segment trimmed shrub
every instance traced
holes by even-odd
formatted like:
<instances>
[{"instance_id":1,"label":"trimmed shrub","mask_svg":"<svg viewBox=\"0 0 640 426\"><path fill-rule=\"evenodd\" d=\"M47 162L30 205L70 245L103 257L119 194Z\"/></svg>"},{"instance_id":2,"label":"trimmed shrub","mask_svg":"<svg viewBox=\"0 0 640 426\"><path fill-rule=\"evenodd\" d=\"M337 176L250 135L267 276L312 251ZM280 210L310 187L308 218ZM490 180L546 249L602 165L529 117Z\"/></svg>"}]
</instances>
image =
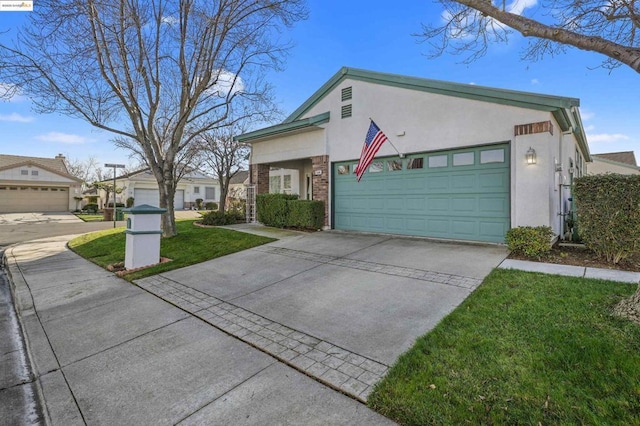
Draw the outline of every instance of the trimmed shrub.
<instances>
[{"instance_id":1,"label":"trimmed shrub","mask_svg":"<svg viewBox=\"0 0 640 426\"><path fill-rule=\"evenodd\" d=\"M98 211L98 205L95 203L89 203L84 206L84 210L89 211L87 212L92 212L94 213Z\"/></svg>"},{"instance_id":2,"label":"trimmed shrub","mask_svg":"<svg viewBox=\"0 0 640 426\"><path fill-rule=\"evenodd\" d=\"M289 212L288 201L293 200L297 200L298 195L294 194L258 194L256 197L257 220L265 225L275 227L282 228L288 226L289 216Z\"/></svg>"},{"instance_id":3,"label":"trimmed shrub","mask_svg":"<svg viewBox=\"0 0 640 426\"><path fill-rule=\"evenodd\" d=\"M98 198L98 196L89 196L87 197L89 204L97 204Z\"/></svg>"},{"instance_id":4,"label":"trimmed shrub","mask_svg":"<svg viewBox=\"0 0 640 426\"><path fill-rule=\"evenodd\" d=\"M133 197L128 197L126 201L126 206L127 208L131 208L134 204L134 200L135 201Z\"/></svg>"},{"instance_id":5,"label":"trimmed shrub","mask_svg":"<svg viewBox=\"0 0 640 426\"><path fill-rule=\"evenodd\" d=\"M574 182L574 193L576 206L578 230L586 247L606 258L608 262L616 264L633 253L640 252L640 175L604 174L606 175L593 175L576 178Z\"/></svg>"},{"instance_id":6,"label":"trimmed shrub","mask_svg":"<svg viewBox=\"0 0 640 426\"><path fill-rule=\"evenodd\" d=\"M324 202L320 201L306 200L292 200L288 202L289 214L288 226L291 226L301 228L319 230L324 224Z\"/></svg>"},{"instance_id":7,"label":"trimmed shrub","mask_svg":"<svg viewBox=\"0 0 640 426\"><path fill-rule=\"evenodd\" d=\"M244 216L239 217L238 212L236 211L227 211L223 213L219 211L211 211L204 214L201 221L202 224L212 226L218 226L235 224L240 222L244 222Z\"/></svg>"},{"instance_id":8,"label":"trimmed shrub","mask_svg":"<svg viewBox=\"0 0 640 426\"><path fill-rule=\"evenodd\" d=\"M205 209L208 210L218 210L218 204L215 202L208 202L206 203L205 204Z\"/></svg>"},{"instance_id":9,"label":"trimmed shrub","mask_svg":"<svg viewBox=\"0 0 640 426\"><path fill-rule=\"evenodd\" d=\"M511 228L506 235L506 242L508 249L514 253L533 258L540 258L548 254L551 249L551 240L554 234L551 228L547 226L540 226L536 227L522 226L523 227Z\"/></svg>"}]
</instances>

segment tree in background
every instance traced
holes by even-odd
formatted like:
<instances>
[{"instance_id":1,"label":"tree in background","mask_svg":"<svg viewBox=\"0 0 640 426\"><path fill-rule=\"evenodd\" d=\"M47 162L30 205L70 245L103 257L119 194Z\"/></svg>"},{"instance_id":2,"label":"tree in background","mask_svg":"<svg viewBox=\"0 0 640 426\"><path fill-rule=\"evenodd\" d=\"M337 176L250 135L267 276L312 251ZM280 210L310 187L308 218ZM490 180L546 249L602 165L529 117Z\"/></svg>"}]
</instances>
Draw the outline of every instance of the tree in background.
<instances>
[{"instance_id":1,"label":"tree in background","mask_svg":"<svg viewBox=\"0 0 640 426\"><path fill-rule=\"evenodd\" d=\"M491 43L507 42L512 28L526 37L533 37L524 53L523 59L534 60L564 52L570 47L599 53L605 56L602 66L611 70L624 64L640 73L640 11L634 1L570 0L514 1L507 5L505 0L496 4L486 0L438 0L444 7L441 25L424 25L420 36L429 41L433 48L432 55L438 56L446 52L466 55L465 62L469 63L484 55Z\"/></svg>"},{"instance_id":2,"label":"tree in background","mask_svg":"<svg viewBox=\"0 0 640 426\"><path fill-rule=\"evenodd\" d=\"M222 213L225 211L230 181L238 172L247 168L250 149L248 145L234 140L234 136L241 133L235 134L233 125L225 128L220 128L203 134L200 139L200 158L205 170L211 173L217 178L220 185L220 205L219 209Z\"/></svg>"},{"instance_id":3,"label":"tree in background","mask_svg":"<svg viewBox=\"0 0 640 426\"><path fill-rule=\"evenodd\" d=\"M175 235L174 197L180 169L190 158L190 147L200 135L226 122L229 108L237 99L246 99L256 103L270 103L270 86L263 80L266 71L280 66L289 46L281 41L280 31L307 16L304 0L183 0L178 2L159 0L40 0L14 40L0 42L0 81L4 82L4 97L11 97L16 89L30 97L38 112L57 112L84 119L95 127L114 133L116 145L129 149L149 167L158 184L161 207L168 209L162 220L163 236Z\"/></svg>"}]
</instances>

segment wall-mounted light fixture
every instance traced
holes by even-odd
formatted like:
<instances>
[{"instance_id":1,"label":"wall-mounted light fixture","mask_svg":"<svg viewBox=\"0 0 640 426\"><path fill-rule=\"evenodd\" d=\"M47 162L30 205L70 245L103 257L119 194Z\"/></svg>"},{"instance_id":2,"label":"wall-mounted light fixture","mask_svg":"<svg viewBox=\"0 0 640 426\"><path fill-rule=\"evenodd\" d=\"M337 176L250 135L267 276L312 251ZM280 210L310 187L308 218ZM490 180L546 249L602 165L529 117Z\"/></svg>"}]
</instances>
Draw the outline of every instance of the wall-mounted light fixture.
<instances>
[{"instance_id":1,"label":"wall-mounted light fixture","mask_svg":"<svg viewBox=\"0 0 640 426\"><path fill-rule=\"evenodd\" d=\"M536 164L537 160L536 157L536 153L535 151L531 146L528 151L526 153L526 161L528 165L531 165Z\"/></svg>"}]
</instances>

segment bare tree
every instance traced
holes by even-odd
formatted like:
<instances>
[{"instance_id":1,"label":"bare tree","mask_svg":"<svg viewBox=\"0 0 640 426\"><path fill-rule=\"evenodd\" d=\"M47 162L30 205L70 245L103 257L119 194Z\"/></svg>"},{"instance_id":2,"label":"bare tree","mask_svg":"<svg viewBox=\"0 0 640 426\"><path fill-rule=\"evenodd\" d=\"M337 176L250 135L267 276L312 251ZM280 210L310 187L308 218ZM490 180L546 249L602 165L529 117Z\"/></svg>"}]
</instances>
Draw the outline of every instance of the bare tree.
<instances>
[{"instance_id":1,"label":"bare tree","mask_svg":"<svg viewBox=\"0 0 640 426\"><path fill-rule=\"evenodd\" d=\"M87 185L96 180L96 171L99 166L99 162L95 157L91 156L83 160L71 157L68 154L65 159L65 163L69 174L82 180L85 185Z\"/></svg>"},{"instance_id":2,"label":"bare tree","mask_svg":"<svg viewBox=\"0 0 640 426\"><path fill-rule=\"evenodd\" d=\"M114 133L116 145L127 148L144 160L157 180L161 206L169 210L163 217L163 236L176 235L173 206L179 166L189 157L188 148L199 135L226 121L229 107L237 99L269 100L270 87L263 78L267 69L279 67L289 45L281 41L280 30L307 16L304 0L182 0L178 2L165 0L40 0L14 41L0 43L0 80L28 95L39 112L58 112L82 118L96 127Z\"/></svg>"},{"instance_id":3,"label":"bare tree","mask_svg":"<svg viewBox=\"0 0 640 426\"><path fill-rule=\"evenodd\" d=\"M233 126L229 126L205 133L201 135L199 144L200 150L200 158L206 171L213 173L220 185L220 211L224 213L226 206L226 202L229 191L230 179L243 169L247 168L250 149L248 145L234 140L234 136L243 133L243 129L236 132L237 127Z\"/></svg>"},{"instance_id":4,"label":"bare tree","mask_svg":"<svg viewBox=\"0 0 640 426\"><path fill-rule=\"evenodd\" d=\"M514 1L507 5L504 0L496 5L488 0L438 0L444 7L441 25L424 25L420 36L431 42L434 57L447 51L466 55L465 62L471 62L485 54L489 45L496 42L508 42L511 28L526 37L533 37L523 55L523 59L534 60L550 55L562 53L569 47L600 53L606 57L601 66L611 70L624 64L640 73L640 11L634 1L585 0L550 0L539 2L528 2L536 8L529 8L527 0Z\"/></svg>"}]
</instances>

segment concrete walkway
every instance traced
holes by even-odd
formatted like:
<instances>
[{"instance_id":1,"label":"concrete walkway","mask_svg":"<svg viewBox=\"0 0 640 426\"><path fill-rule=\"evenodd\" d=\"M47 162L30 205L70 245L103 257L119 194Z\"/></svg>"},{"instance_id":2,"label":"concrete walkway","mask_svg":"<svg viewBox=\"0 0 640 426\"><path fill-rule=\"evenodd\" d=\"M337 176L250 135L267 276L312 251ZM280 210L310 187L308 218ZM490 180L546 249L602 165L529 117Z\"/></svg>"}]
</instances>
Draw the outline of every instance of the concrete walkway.
<instances>
[{"instance_id":1,"label":"concrete walkway","mask_svg":"<svg viewBox=\"0 0 640 426\"><path fill-rule=\"evenodd\" d=\"M43 399L45 414L53 425L126 424L234 424L392 424L389 420L372 411L362 404L324 385L224 331L224 324L212 326L211 316L204 309L229 309L226 304L208 295L199 301L197 292L185 288L192 304L178 307L143 290L88 262L66 249L66 243L70 237L57 237L31 242L7 249L6 255L20 320L26 336L36 382ZM245 311L246 321L265 326L259 331L272 330L271 324ZM304 338L279 327L275 332L285 333L288 338Z\"/></svg>"},{"instance_id":2,"label":"concrete walkway","mask_svg":"<svg viewBox=\"0 0 640 426\"><path fill-rule=\"evenodd\" d=\"M633 272L610 269L597 268L556 264L518 260L514 259L505 259L499 266L499 268L508 269L512 269L558 275L588 278L606 280L636 284L640 283L640 272Z\"/></svg>"}]
</instances>

